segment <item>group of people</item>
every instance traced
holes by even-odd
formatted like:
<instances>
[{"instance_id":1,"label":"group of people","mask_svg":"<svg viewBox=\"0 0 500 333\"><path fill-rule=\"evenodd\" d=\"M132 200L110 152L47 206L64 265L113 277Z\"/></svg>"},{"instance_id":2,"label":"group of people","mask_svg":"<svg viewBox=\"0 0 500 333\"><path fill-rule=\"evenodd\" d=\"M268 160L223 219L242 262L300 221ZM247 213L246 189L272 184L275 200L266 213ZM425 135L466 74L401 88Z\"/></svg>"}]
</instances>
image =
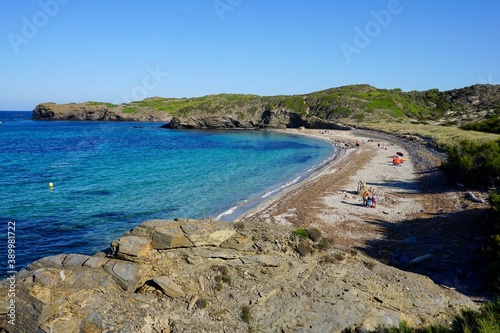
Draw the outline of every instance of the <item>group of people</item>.
<instances>
[{"instance_id":1,"label":"group of people","mask_svg":"<svg viewBox=\"0 0 500 333\"><path fill-rule=\"evenodd\" d=\"M377 208L377 199L376 190L372 188L368 188L365 182L359 180L358 185L358 194L362 196L363 200L363 207Z\"/></svg>"}]
</instances>

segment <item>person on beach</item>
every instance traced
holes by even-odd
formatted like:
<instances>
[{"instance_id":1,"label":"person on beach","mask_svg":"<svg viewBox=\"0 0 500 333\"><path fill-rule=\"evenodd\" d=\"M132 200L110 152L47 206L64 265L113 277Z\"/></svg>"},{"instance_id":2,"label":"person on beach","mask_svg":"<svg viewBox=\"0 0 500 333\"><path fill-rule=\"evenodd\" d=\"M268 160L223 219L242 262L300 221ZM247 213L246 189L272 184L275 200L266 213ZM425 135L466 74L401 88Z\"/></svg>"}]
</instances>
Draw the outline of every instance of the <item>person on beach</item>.
<instances>
[{"instance_id":1,"label":"person on beach","mask_svg":"<svg viewBox=\"0 0 500 333\"><path fill-rule=\"evenodd\" d=\"M368 205L368 201L370 197L370 193L369 191L365 191L363 194L363 201L362 205L363 207L367 207Z\"/></svg>"},{"instance_id":2,"label":"person on beach","mask_svg":"<svg viewBox=\"0 0 500 333\"><path fill-rule=\"evenodd\" d=\"M401 166L403 162L403 161L399 156L395 155L393 157L393 164L397 166Z\"/></svg>"},{"instance_id":3,"label":"person on beach","mask_svg":"<svg viewBox=\"0 0 500 333\"><path fill-rule=\"evenodd\" d=\"M377 204L377 198L375 194L373 194L371 199L372 203L371 206L372 208L376 208Z\"/></svg>"}]
</instances>

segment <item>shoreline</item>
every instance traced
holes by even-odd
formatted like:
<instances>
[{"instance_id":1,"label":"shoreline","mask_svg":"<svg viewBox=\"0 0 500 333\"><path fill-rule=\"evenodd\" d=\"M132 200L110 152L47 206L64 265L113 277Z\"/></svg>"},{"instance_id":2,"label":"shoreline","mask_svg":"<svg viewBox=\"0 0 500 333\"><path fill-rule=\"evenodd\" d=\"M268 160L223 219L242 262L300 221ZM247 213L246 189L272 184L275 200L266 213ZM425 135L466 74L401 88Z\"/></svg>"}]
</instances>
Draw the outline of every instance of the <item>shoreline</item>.
<instances>
[{"instance_id":1,"label":"shoreline","mask_svg":"<svg viewBox=\"0 0 500 333\"><path fill-rule=\"evenodd\" d=\"M297 228L317 228L339 249L349 252L362 252L372 258L390 266L427 276L437 284L447 288L455 289L479 303L492 298L484 283L482 256L478 253L487 240L480 223L469 223L487 213L489 192L476 189L469 189L449 183L438 167L445 157L443 153L433 149L420 142L414 142L383 133L356 129L348 131L330 131L326 134L319 134L317 130L301 130L300 134L344 142L349 144L340 157L332 161L303 181L267 200L234 221L248 224L259 222ZM376 208L363 207L361 198L357 193L358 181L364 181L368 186L377 190L378 204ZM408 160L401 166L393 166L390 156L401 152ZM478 203L466 199L470 190L484 202ZM413 260L420 257L427 258L417 265L412 265ZM361 143L358 148L353 145L358 139Z\"/></svg>"},{"instance_id":2,"label":"shoreline","mask_svg":"<svg viewBox=\"0 0 500 333\"><path fill-rule=\"evenodd\" d=\"M314 180L321 175L324 170L333 166L341 161L348 153L348 151L345 146L346 142L340 142L334 143L328 138L318 136L311 133L303 133L293 129L289 129L285 130L269 130L275 132L296 135L303 135L315 139L328 142L334 146L334 153L326 159L311 172L308 175L305 171L306 176L305 178L281 189L276 190L276 193L272 194L268 199L261 198L265 200L259 202L253 207L243 212L235 217L229 222L234 223L249 217L258 212L264 211L266 208L291 192L296 191L300 191L300 189L304 184ZM218 216L219 218L223 213Z\"/></svg>"},{"instance_id":3,"label":"shoreline","mask_svg":"<svg viewBox=\"0 0 500 333\"><path fill-rule=\"evenodd\" d=\"M327 140L323 140L332 145L333 149L332 154L328 156L325 160L305 171L297 177L288 181L277 187L266 190L263 194L259 194L257 198L247 199L239 205L232 207L216 216L215 219L225 221L231 223L236 222L256 210L259 210L268 203L293 190L301 186L305 182L316 177L322 170L341 158L345 153L345 149ZM311 138L317 139L315 136L307 136ZM281 133L286 133L281 131L277 131ZM240 210L240 213L236 212Z\"/></svg>"},{"instance_id":4,"label":"shoreline","mask_svg":"<svg viewBox=\"0 0 500 333\"><path fill-rule=\"evenodd\" d=\"M355 147L355 142L358 141L364 146L364 141L368 140L367 134L362 130L353 129L349 130L335 130L307 129L303 130L293 129L287 129L285 130L271 130L276 132L306 136L315 139L325 141L337 147L338 147L337 156L326 160L326 163L313 172L304 179L292 186L290 186L262 202L252 209L236 217L233 222L236 222L250 218L254 215L263 213L288 195L299 195L303 188L318 180L323 176L327 174L335 173L339 169L343 169L341 165L345 164L347 158L364 147Z\"/></svg>"},{"instance_id":5,"label":"shoreline","mask_svg":"<svg viewBox=\"0 0 500 333\"><path fill-rule=\"evenodd\" d=\"M432 162L432 158L396 138L384 141L380 135L377 140L340 150L342 155L326 164L306 179L265 201L250 214L243 216L238 226L219 221L182 219L145 221L113 242L110 249L91 255L68 253L42 258L16 274L18 322L27 331L56 327L60 331L95 328L109 330L118 327L135 331L166 330L199 331L207 328L211 331L244 331L249 326L241 320L242 304L252 309L252 326L274 331L302 330L306 327L319 331L352 327L371 328L404 320L412 326L434 323L445 324L462 308L479 309L479 304L493 299L480 284L481 277L477 235L482 225L471 222L476 209L488 209L488 203L459 202L461 213L450 196L461 197L466 189L458 190L449 183L437 184L438 171L422 169L419 159ZM361 177L371 186L386 189L378 208L364 208L354 186ZM298 239L288 226L321 229L320 239ZM348 144L359 138L376 137L358 130L347 133L332 133L324 137L340 139ZM396 149L411 159L402 166L393 166L387 156ZM0 294L7 295L12 286L7 279L0 286ZM311 252L301 255L299 244L311 247ZM321 237L326 237L327 250L314 246L324 243ZM402 257L408 257L409 262L406 266ZM205 306L200 306L197 300L204 300ZM81 305L79 300L92 300ZM125 320L122 313L130 313Z\"/></svg>"}]
</instances>

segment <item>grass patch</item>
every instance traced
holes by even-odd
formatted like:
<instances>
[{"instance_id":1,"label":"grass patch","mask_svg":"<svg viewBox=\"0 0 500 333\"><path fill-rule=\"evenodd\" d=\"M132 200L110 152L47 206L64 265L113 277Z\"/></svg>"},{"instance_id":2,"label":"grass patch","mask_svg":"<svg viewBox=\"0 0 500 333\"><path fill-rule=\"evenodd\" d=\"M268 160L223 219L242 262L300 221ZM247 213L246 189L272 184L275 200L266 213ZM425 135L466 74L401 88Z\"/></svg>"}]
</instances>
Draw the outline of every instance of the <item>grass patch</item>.
<instances>
[{"instance_id":1,"label":"grass patch","mask_svg":"<svg viewBox=\"0 0 500 333\"><path fill-rule=\"evenodd\" d=\"M121 111L124 113L134 113L136 112L138 108L136 107L129 107L125 108Z\"/></svg>"},{"instance_id":2,"label":"grass patch","mask_svg":"<svg viewBox=\"0 0 500 333\"><path fill-rule=\"evenodd\" d=\"M240 231L245 229L245 224L242 222L236 222L234 223L233 224L233 225L236 230L240 230Z\"/></svg>"},{"instance_id":3,"label":"grass patch","mask_svg":"<svg viewBox=\"0 0 500 333\"><path fill-rule=\"evenodd\" d=\"M329 238L321 238L318 242L314 244L314 248L320 251L325 251L333 247L334 242L333 239Z\"/></svg>"},{"instance_id":4,"label":"grass patch","mask_svg":"<svg viewBox=\"0 0 500 333\"><path fill-rule=\"evenodd\" d=\"M195 302L195 306L200 309L204 309L207 308L208 305L208 301L205 299L199 299Z\"/></svg>"},{"instance_id":5,"label":"grass patch","mask_svg":"<svg viewBox=\"0 0 500 333\"><path fill-rule=\"evenodd\" d=\"M321 257L319 261L320 264L336 264L345 259L343 258L345 258L343 254L337 253L339 254L328 254Z\"/></svg>"},{"instance_id":6,"label":"grass patch","mask_svg":"<svg viewBox=\"0 0 500 333\"><path fill-rule=\"evenodd\" d=\"M249 324L252 318L251 310L250 306L245 305L245 306L242 307L240 317L245 323Z\"/></svg>"},{"instance_id":7,"label":"grass patch","mask_svg":"<svg viewBox=\"0 0 500 333\"><path fill-rule=\"evenodd\" d=\"M421 124L401 123L362 123L360 126L390 134L403 136L404 135L412 135L427 139L438 147L443 148L458 144L463 139L469 140L478 143L483 143L500 139L500 135L497 134L463 130L455 127L437 126Z\"/></svg>"},{"instance_id":8,"label":"grass patch","mask_svg":"<svg viewBox=\"0 0 500 333\"><path fill-rule=\"evenodd\" d=\"M362 332L389 333L500 333L500 300L486 304L477 311L467 310L462 310L453 320L451 326L435 325L430 325L422 327L411 327L404 321L400 322L399 326L387 327L379 327L374 330L370 331L363 330ZM342 331L344 333L354 333L361 332L359 329L347 328Z\"/></svg>"},{"instance_id":9,"label":"grass patch","mask_svg":"<svg viewBox=\"0 0 500 333\"><path fill-rule=\"evenodd\" d=\"M217 291L221 291L223 289L223 285L224 283L229 284L231 283L231 278L229 274L229 270L228 270L227 266L215 266L213 268L217 274L219 274L214 277L215 284L215 288Z\"/></svg>"},{"instance_id":10,"label":"grass patch","mask_svg":"<svg viewBox=\"0 0 500 333\"><path fill-rule=\"evenodd\" d=\"M298 228L292 233L296 236L302 239L306 239L310 236L308 236L308 231L306 229L302 228Z\"/></svg>"},{"instance_id":11,"label":"grass patch","mask_svg":"<svg viewBox=\"0 0 500 333\"><path fill-rule=\"evenodd\" d=\"M113 108L117 106L117 105L110 103L101 102L89 101L90 102L86 102L85 104L94 106L98 106L102 105L107 107L109 108Z\"/></svg>"},{"instance_id":12,"label":"grass patch","mask_svg":"<svg viewBox=\"0 0 500 333\"><path fill-rule=\"evenodd\" d=\"M299 242L296 247L296 250L298 254L302 257L304 257L312 252L312 248L307 245L307 244L303 242Z\"/></svg>"}]
</instances>

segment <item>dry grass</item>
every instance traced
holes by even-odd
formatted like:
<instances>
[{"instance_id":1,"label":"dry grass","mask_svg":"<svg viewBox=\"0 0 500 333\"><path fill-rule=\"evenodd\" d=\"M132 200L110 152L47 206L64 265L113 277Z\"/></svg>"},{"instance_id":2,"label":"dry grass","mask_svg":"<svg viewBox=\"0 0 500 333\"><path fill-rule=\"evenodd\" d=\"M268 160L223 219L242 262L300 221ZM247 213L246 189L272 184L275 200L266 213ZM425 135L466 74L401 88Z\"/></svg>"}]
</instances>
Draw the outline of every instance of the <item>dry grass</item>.
<instances>
[{"instance_id":1,"label":"dry grass","mask_svg":"<svg viewBox=\"0 0 500 333\"><path fill-rule=\"evenodd\" d=\"M463 139L467 139L476 142L481 143L498 140L500 139L500 135L482 132L462 130L456 127L433 125L401 123L363 123L361 127L379 131L391 134L402 135L411 135L416 136L433 141L437 146L442 147L453 145Z\"/></svg>"}]
</instances>

